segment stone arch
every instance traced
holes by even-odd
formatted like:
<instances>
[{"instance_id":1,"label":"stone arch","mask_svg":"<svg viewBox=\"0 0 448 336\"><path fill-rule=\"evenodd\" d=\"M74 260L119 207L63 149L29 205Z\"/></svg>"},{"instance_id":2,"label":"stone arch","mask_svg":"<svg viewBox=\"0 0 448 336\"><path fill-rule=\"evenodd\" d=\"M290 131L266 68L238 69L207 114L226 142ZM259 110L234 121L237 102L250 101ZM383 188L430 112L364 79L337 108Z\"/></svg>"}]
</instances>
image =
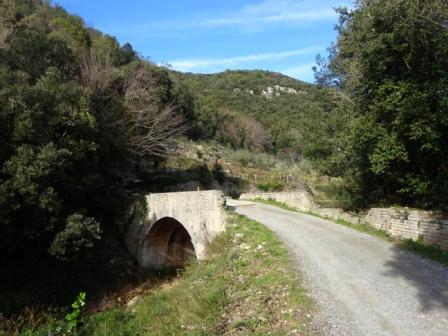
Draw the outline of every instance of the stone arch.
<instances>
[{"instance_id":1,"label":"stone arch","mask_svg":"<svg viewBox=\"0 0 448 336\"><path fill-rule=\"evenodd\" d=\"M141 258L141 266L147 268L178 267L183 266L191 258L196 258L196 251L190 234L186 228L179 221L172 217L163 217L155 222L151 227L144 240Z\"/></svg>"}]
</instances>

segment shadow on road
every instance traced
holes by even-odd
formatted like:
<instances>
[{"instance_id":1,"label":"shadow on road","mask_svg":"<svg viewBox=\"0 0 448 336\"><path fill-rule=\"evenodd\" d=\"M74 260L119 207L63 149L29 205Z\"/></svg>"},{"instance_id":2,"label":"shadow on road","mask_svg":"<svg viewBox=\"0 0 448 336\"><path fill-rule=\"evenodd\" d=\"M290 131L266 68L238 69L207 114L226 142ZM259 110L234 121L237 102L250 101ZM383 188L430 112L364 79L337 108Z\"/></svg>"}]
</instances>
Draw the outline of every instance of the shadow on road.
<instances>
[{"instance_id":1,"label":"shadow on road","mask_svg":"<svg viewBox=\"0 0 448 336\"><path fill-rule=\"evenodd\" d=\"M385 275L390 277L401 278L408 283L408 285L415 289L417 293L421 311L426 312L435 309L448 309L448 267L436 262L420 257L397 246L393 246L394 258L385 264L388 269Z\"/></svg>"}]
</instances>

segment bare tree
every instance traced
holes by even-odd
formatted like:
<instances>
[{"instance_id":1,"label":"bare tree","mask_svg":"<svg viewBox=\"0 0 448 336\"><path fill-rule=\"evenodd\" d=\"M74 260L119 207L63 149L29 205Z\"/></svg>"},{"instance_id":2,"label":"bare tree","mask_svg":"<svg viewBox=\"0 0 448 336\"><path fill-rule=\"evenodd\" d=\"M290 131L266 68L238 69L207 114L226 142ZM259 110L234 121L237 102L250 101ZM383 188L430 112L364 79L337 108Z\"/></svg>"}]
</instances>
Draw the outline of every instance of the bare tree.
<instances>
[{"instance_id":1,"label":"bare tree","mask_svg":"<svg viewBox=\"0 0 448 336\"><path fill-rule=\"evenodd\" d=\"M245 146L251 150L262 151L268 146L269 142L269 137L263 125L252 117L248 116L244 116L241 120L245 135Z\"/></svg>"},{"instance_id":2,"label":"bare tree","mask_svg":"<svg viewBox=\"0 0 448 336\"><path fill-rule=\"evenodd\" d=\"M175 109L173 106L169 106L160 111L154 109L150 107L141 109L129 110L134 120L131 124L129 142L131 152L138 158L166 158L176 147L176 139L187 129L186 124L181 116L174 115Z\"/></svg>"},{"instance_id":3,"label":"bare tree","mask_svg":"<svg viewBox=\"0 0 448 336\"><path fill-rule=\"evenodd\" d=\"M157 96L156 81L150 71L146 62L142 61L128 69L128 73L122 78L124 89L124 113L118 115L113 106L101 110L101 119L106 128L112 129L122 136L129 154L128 159L140 162L146 159L165 159L175 147L177 137L186 130L186 123L180 115L176 115L175 105L170 104L166 106L160 107L154 96ZM99 57L91 53L82 59L81 70L81 78L84 85L92 89L95 96L110 95L120 95L114 88L114 83L118 78L118 71L113 65L109 57Z\"/></svg>"},{"instance_id":4,"label":"bare tree","mask_svg":"<svg viewBox=\"0 0 448 336\"><path fill-rule=\"evenodd\" d=\"M111 88L112 84L117 77L117 73L111 61L111 57L102 58L92 52L91 52L81 58L81 79L83 84L99 93L105 92L109 88Z\"/></svg>"},{"instance_id":5,"label":"bare tree","mask_svg":"<svg viewBox=\"0 0 448 336\"><path fill-rule=\"evenodd\" d=\"M129 142L131 151L137 158L165 158L175 149L178 136L185 132L187 128L186 123L182 116L176 114L176 109L174 105L170 104L161 108L158 106L159 102L153 97L157 92L155 87L157 82L153 74L148 68L146 63L142 62L132 69L126 78L125 93L126 102L130 116L129 130L130 134Z\"/></svg>"}]
</instances>

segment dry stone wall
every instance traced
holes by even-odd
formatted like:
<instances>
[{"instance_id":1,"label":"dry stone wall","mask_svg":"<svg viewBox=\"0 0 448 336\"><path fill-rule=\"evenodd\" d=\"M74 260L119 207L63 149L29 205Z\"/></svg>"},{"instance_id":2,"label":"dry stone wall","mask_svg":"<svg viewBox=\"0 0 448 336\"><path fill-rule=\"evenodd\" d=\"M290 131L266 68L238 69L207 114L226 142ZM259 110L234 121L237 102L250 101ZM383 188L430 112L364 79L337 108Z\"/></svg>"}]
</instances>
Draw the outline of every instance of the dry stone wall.
<instances>
[{"instance_id":1,"label":"dry stone wall","mask_svg":"<svg viewBox=\"0 0 448 336\"><path fill-rule=\"evenodd\" d=\"M439 212L418 210L414 209L394 207L390 208L373 208L361 215L353 214L337 208L320 208L314 204L310 195L303 191L296 192L258 193L242 194L240 198L244 200L269 199L284 203L301 211L310 211L324 217L334 220L342 219L353 224L366 224L378 229L384 230L394 237L416 240L421 240L427 243L448 251L448 217Z\"/></svg>"},{"instance_id":2,"label":"dry stone wall","mask_svg":"<svg viewBox=\"0 0 448 336\"><path fill-rule=\"evenodd\" d=\"M422 240L433 245L435 245L445 250L448 250L448 220L439 212L416 210L405 208L372 208L367 213L365 218L368 223L374 227L389 232L392 236L415 240Z\"/></svg>"},{"instance_id":3,"label":"dry stone wall","mask_svg":"<svg viewBox=\"0 0 448 336\"><path fill-rule=\"evenodd\" d=\"M272 199L303 211L306 211L314 207L314 203L310 194L305 191L299 191L295 192L277 192L255 193L245 193L240 196L240 200L251 200L262 199L267 200Z\"/></svg>"},{"instance_id":4,"label":"dry stone wall","mask_svg":"<svg viewBox=\"0 0 448 336\"><path fill-rule=\"evenodd\" d=\"M361 216L351 213L347 212L342 209L336 208L322 208L316 207L314 208L309 210L320 215L321 216L331 218L331 219L336 221L341 219L353 224L364 224L365 222L364 218Z\"/></svg>"}]
</instances>

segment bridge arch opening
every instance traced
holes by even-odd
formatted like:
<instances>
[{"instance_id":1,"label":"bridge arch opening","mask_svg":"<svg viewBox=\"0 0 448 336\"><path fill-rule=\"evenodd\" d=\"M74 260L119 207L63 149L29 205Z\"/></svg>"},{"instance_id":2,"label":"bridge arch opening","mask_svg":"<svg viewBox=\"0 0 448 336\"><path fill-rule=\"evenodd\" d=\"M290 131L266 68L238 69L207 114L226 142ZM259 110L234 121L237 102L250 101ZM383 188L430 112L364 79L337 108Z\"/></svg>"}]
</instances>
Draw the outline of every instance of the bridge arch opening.
<instances>
[{"instance_id":1,"label":"bridge arch opening","mask_svg":"<svg viewBox=\"0 0 448 336\"><path fill-rule=\"evenodd\" d=\"M178 221L171 217L165 217L158 220L151 228L145 238L142 254L142 266L146 268L179 267L184 266L189 259L196 258L196 252L190 235L183 225Z\"/></svg>"}]
</instances>

